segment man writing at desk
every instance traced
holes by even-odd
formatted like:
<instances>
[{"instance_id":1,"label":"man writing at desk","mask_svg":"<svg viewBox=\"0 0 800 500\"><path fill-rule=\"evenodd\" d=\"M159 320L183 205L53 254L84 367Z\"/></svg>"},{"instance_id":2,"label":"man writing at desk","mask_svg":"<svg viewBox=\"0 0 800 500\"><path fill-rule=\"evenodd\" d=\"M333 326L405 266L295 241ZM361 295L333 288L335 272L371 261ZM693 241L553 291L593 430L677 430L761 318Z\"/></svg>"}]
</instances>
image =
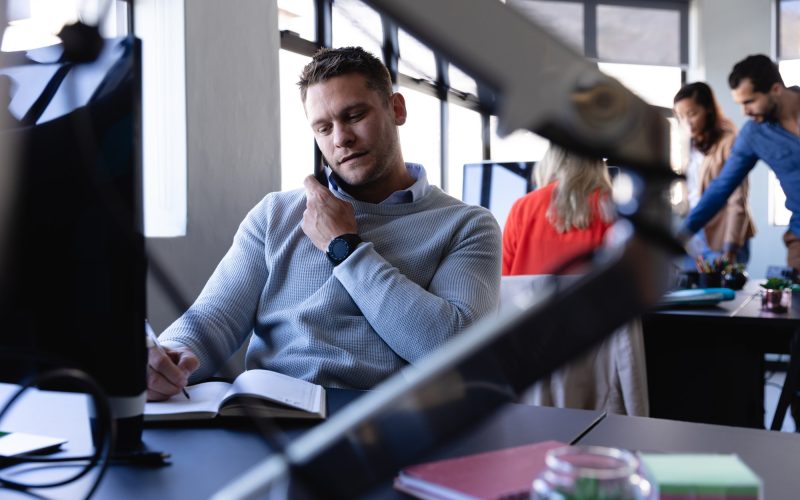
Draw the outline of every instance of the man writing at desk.
<instances>
[{"instance_id":1,"label":"man writing at desk","mask_svg":"<svg viewBox=\"0 0 800 500\"><path fill-rule=\"evenodd\" d=\"M178 393L185 384L207 378L253 333L246 354L246 368L265 368L330 387L368 389L405 365L417 361L495 307L499 292L501 232L491 213L479 207L468 206L428 184L423 166L403 162L397 127L407 120L404 96L392 92L390 75L382 62L360 48L321 49L303 71L299 84L304 107L317 143L331 170L326 187L310 176L305 179L305 190L270 193L243 220L231 246L194 304L160 336L169 356L149 350L148 400L162 400Z\"/></svg>"},{"instance_id":2,"label":"man writing at desk","mask_svg":"<svg viewBox=\"0 0 800 500\"><path fill-rule=\"evenodd\" d=\"M765 55L752 55L737 63L728 77L733 99L742 106L743 112L752 119L746 123L735 140L731 153L720 174L709 186L698 203L685 219L683 232L686 239L699 230L725 205L729 197L759 160L765 161L775 173L786 196L786 206L792 213L788 231L783 235L787 250L787 264L800 271L800 89L785 87L777 65Z\"/></svg>"}]
</instances>

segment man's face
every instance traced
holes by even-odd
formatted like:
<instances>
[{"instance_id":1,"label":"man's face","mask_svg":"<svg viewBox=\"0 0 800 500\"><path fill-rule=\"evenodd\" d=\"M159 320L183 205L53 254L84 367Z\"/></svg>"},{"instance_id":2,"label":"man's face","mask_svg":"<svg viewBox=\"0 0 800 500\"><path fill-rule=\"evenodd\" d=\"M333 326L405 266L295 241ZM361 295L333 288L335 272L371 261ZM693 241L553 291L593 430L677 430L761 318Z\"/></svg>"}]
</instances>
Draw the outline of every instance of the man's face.
<instances>
[{"instance_id":1,"label":"man's face","mask_svg":"<svg viewBox=\"0 0 800 500\"><path fill-rule=\"evenodd\" d=\"M778 117L778 104L776 84L766 93L755 91L752 83L750 79L746 78L741 80L739 86L732 90L732 96L735 102L742 106L742 110L744 114L759 123L766 121L777 121Z\"/></svg>"},{"instance_id":2,"label":"man's face","mask_svg":"<svg viewBox=\"0 0 800 500\"><path fill-rule=\"evenodd\" d=\"M396 126L405 123L406 112L403 97L398 94L392 95L388 103L374 90L367 88L365 76L358 74L349 74L335 77L308 87L305 104L306 114L318 145L329 166L346 185L362 188L377 186L391 175L398 164L404 169Z\"/></svg>"}]
</instances>

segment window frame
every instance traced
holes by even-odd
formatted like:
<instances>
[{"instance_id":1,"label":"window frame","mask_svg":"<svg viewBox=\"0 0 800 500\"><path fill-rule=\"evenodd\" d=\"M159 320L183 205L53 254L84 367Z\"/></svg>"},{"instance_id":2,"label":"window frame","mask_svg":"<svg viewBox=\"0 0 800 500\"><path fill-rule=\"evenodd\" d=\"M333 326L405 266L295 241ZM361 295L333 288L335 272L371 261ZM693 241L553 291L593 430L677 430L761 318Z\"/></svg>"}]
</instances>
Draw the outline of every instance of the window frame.
<instances>
[{"instance_id":1,"label":"window frame","mask_svg":"<svg viewBox=\"0 0 800 500\"><path fill-rule=\"evenodd\" d=\"M440 100L440 162L441 188L446 191L449 187L448 168L449 105L458 105L480 113L482 123L481 140L484 161L492 160L490 120L490 113L481 107L479 97L473 93L452 88L449 79L449 61L434 51L436 66L435 80L414 77L398 72L399 50L397 24L385 14L378 12L381 18L383 37L381 57L389 70L394 85L411 88ZM689 0L550 0L559 2L580 3L584 4L584 56L597 62L597 6L604 5L672 10L678 11L680 16L680 56L681 82L685 82L689 56ZM298 53L310 57L321 47L331 47L333 35L332 20L333 0L314 0L316 40L303 39L296 33L286 30L280 30L280 49ZM323 161L320 151L314 143L314 161L317 166ZM664 114L671 114L671 110L664 109Z\"/></svg>"}]
</instances>

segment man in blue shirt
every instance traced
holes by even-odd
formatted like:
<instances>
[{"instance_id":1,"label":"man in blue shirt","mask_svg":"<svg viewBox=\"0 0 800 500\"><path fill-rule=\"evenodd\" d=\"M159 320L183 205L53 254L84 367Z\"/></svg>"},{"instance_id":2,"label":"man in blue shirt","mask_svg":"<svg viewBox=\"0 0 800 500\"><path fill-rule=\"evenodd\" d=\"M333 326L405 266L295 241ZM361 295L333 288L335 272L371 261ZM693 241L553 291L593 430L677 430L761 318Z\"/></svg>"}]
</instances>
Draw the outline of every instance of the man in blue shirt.
<instances>
[{"instance_id":1,"label":"man in blue shirt","mask_svg":"<svg viewBox=\"0 0 800 500\"><path fill-rule=\"evenodd\" d=\"M785 87L777 66L770 58L764 55L751 55L736 64L728 77L734 101L741 105L744 114L751 118L741 130L733 146L732 151L720 174L709 186L698 203L684 221L683 229L684 237L693 234L702 228L725 204L728 198L759 160L763 160L775 173L786 196L786 208L792 212L788 231L783 235L787 250L787 264L800 271L800 89Z\"/></svg>"}]
</instances>

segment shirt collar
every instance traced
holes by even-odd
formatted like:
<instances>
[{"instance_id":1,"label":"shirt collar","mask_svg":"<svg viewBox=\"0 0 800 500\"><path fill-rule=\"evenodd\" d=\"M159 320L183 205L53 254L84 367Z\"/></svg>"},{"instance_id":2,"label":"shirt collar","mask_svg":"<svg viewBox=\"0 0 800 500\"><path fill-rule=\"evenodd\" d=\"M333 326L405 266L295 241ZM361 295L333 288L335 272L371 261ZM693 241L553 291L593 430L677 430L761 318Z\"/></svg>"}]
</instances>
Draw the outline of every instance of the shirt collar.
<instances>
[{"instance_id":1,"label":"shirt collar","mask_svg":"<svg viewBox=\"0 0 800 500\"><path fill-rule=\"evenodd\" d=\"M426 195L430 187L424 167L420 164L412 163L404 163L409 173L415 181L412 185L405 189L396 191L391 194L379 204L384 204L388 205L408 203L417 201ZM339 193L346 199L355 199L337 185L334 179L331 175L331 169L326 166L326 172L328 179L330 189Z\"/></svg>"}]
</instances>

